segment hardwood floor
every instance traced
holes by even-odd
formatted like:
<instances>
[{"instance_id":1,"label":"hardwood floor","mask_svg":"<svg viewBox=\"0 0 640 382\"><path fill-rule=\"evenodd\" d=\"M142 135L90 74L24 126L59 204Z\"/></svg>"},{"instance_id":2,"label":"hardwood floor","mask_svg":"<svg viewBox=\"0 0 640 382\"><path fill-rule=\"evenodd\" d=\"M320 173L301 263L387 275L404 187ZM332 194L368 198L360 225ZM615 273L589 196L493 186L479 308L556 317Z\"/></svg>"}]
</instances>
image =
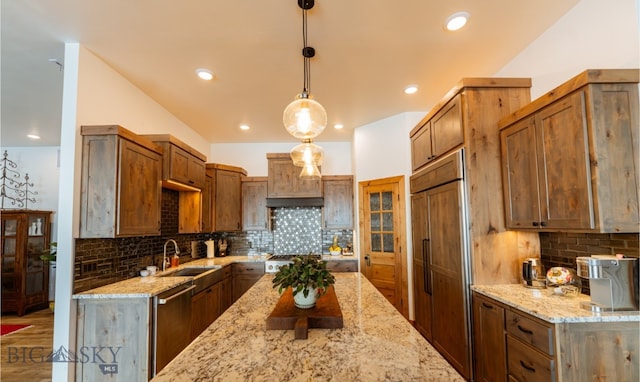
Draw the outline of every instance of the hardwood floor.
<instances>
[{"instance_id":1,"label":"hardwood floor","mask_svg":"<svg viewBox=\"0 0 640 382\"><path fill-rule=\"evenodd\" d=\"M17 381L21 382L28 381L51 381L52 370L51 363L44 361L52 350L53 342L53 313L50 308L25 314L22 318L15 315L2 315L0 319L1 324L28 324L33 326L27 329L0 337L1 352L0 365L0 380L4 382Z\"/></svg>"}]
</instances>

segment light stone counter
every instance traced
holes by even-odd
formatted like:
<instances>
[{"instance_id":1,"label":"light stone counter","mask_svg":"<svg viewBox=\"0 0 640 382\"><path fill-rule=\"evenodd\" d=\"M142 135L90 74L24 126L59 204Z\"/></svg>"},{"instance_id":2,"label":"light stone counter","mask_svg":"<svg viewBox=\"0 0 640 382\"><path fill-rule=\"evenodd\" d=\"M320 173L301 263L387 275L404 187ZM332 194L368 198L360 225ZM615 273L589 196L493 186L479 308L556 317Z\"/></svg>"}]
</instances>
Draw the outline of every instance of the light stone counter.
<instances>
[{"instance_id":1,"label":"light stone counter","mask_svg":"<svg viewBox=\"0 0 640 382\"><path fill-rule=\"evenodd\" d=\"M160 277L162 274L172 272L175 270L190 267L204 267L225 266L233 263L252 262L264 262L267 256L228 256L210 259L204 258L183 263L176 268L169 268L163 272L159 272L156 276L137 277L103 286L73 295L73 299L78 299L99 298L103 299L114 298L125 298L152 297L179 285L192 281L193 277Z\"/></svg>"},{"instance_id":2,"label":"light stone counter","mask_svg":"<svg viewBox=\"0 0 640 382\"><path fill-rule=\"evenodd\" d=\"M336 293L343 315L344 325L343 329L310 329L306 340L295 340L293 330L266 330L266 320L280 297L272 287L272 274L265 275L234 304L155 377L153 381L281 381L460 381L464 380L444 359L373 286L368 280L358 273L336 273Z\"/></svg>"},{"instance_id":3,"label":"light stone counter","mask_svg":"<svg viewBox=\"0 0 640 382\"><path fill-rule=\"evenodd\" d=\"M574 297L567 297L553 294L552 288L542 289L535 289L527 288L519 284L510 284L508 285L474 285L470 288L474 291L551 323L574 323L581 322L585 323L604 322L640 322L640 312L628 312L594 313L580 307L580 303L584 301L590 301L590 297L584 294Z\"/></svg>"}]
</instances>

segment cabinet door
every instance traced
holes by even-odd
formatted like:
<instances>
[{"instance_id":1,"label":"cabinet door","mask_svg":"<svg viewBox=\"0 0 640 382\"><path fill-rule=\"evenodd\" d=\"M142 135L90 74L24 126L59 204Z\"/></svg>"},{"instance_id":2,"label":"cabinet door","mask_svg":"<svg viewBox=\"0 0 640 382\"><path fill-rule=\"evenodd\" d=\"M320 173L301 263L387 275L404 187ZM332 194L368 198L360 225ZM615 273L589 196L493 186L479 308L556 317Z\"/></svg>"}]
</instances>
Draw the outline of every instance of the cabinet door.
<instances>
[{"instance_id":1,"label":"cabinet door","mask_svg":"<svg viewBox=\"0 0 640 382\"><path fill-rule=\"evenodd\" d=\"M220 284L220 315L226 311L233 303L233 295L231 277L226 277Z\"/></svg>"},{"instance_id":2,"label":"cabinet door","mask_svg":"<svg viewBox=\"0 0 640 382\"><path fill-rule=\"evenodd\" d=\"M2 312L13 312L17 311L18 296L20 292L21 278L19 253L18 232L26 231L24 219L20 219L15 215L9 215L3 212L2 217L2 240L1 269L1 294Z\"/></svg>"},{"instance_id":3,"label":"cabinet door","mask_svg":"<svg viewBox=\"0 0 640 382\"><path fill-rule=\"evenodd\" d=\"M213 177L209 175L206 175L202 192L202 232L213 232L212 211L211 213L212 205L212 196L214 185Z\"/></svg>"},{"instance_id":4,"label":"cabinet door","mask_svg":"<svg viewBox=\"0 0 640 382\"><path fill-rule=\"evenodd\" d=\"M241 195L241 175L236 172L216 169L215 192L215 220L214 218L215 231L237 231L241 229L241 218L242 220L241 209L242 202Z\"/></svg>"},{"instance_id":5,"label":"cabinet door","mask_svg":"<svg viewBox=\"0 0 640 382\"><path fill-rule=\"evenodd\" d=\"M314 180L302 179L298 176L303 168L295 166L289 157L281 158L268 158L268 197L322 197L322 185L320 179Z\"/></svg>"},{"instance_id":6,"label":"cabinet door","mask_svg":"<svg viewBox=\"0 0 640 382\"><path fill-rule=\"evenodd\" d=\"M188 184L190 179L189 174L189 170L190 154L184 150L172 144L169 144L169 153L165 153L165 155L169 155L170 160L169 165L169 172L168 177L173 180Z\"/></svg>"},{"instance_id":7,"label":"cabinet door","mask_svg":"<svg viewBox=\"0 0 640 382\"><path fill-rule=\"evenodd\" d=\"M426 269L427 231L426 225L427 203L426 191L411 196L412 232L413 254L414 301L415 323L416 329L426 338L431 341L432 335L432 302L430 276Z\"/></svg>"},{"instance_id":8,"label":"cabinet door","mask_svg":"<svg viewBox=\"0 0 640 382\"><path fill-rule=\"evenodd\" d=\"M577 92L544 108L536 115L537 141L538 155L537 159L539 174L539 188L542 223L548 228L581 229L590 229L594 227L592 190L589 163L587 129L584 101L584 92Z\"/></svg>"},{"instance_id":9,"label":"cabinet door","mask_svg":"<svg viewBox=\"0 0 640 382\"><path fill-rule=\"evenodd\" d=\"M474 293L473 298L474 345L476 381L483 382L498 382L507 381L506 348L505 321L505 312L504 308L492 301Z\"/></svg>"},{"instance_id":10,"label":"cabinet door","mask_svg":"<svg viewBox=\"0 0 640 382\"><path fill-rule=\"evenodd\" d=\"M461 110L461 95L458 95L451 100L431 119L432 153L432 158L434 159L446 153L456 147L464 143L463 126Z\"/></svg>"},{"instance_id":11,"label":"cabinet door","mask_svg":"<svg viewBox=\"0 0 640 382\"><path fill-rule=\"evenodd\" d=\"M161 182L162 158L154 152L127 140L121 139L119 152L120 158L118 190L118 216L116 236L129 236L160 235Z\"/></svg>"},{"instance_id":12,"label":"cabinet door","mask_svg":"<svg viewBox=\"0 0 640 382\"><path fill-rule=\"evenodd\" d=\"M540 216L538 188L538 173L537 169L535 123L534 118L526 118L508 128L501 131L501 147L504 202L506 226L513 229L524 228L537 228L540 223Z\"/></svg>"},{"instance_id":13,"label":"cabinet door","mask_svg":"<svg viewBox=\"0 0 640 382\"><path fill-rule=\"evenodd\" d=\"M205 163L200 159L190 155L188 165L188 181L189 185L196 187L202 188L204 186L205 178Z\"/></svg>"},{"instance_id":14,"label":"cabinet door","mask_svg":"<svg viewBox=\"0 0 640 382\"><path fill-rule=\"evenodd\" d=\"M427 228L428 238L426 242L426 262L432 285L432 309L434 313L432 327L432 341L434 345L457 370L466 378L472 377L470 333L467 324L469 318L467 276L464 263L465 253L463 232L465 228L463 224L463 213L462 186L461 182L453 182L427 191Z\"/></svg>"},{"instance_id":15,"label":"cabinet door","mask_svg":"<svg viewBox=\"0 0 640 382\"><path fill-rule=\"evenodd\" d=\"M353 229L353 178L350 176L342 180L335 179L331 180L327 179L323 180L324 210L323 209L324 219L324 229Z\"/></svg>"},{"instance_id":16,"label":"cabinet door","mask_svg":"<svg viewBox=\"0 0 640 382\"><path fill-rule=\"evenodd\" d=\"M415 171L433 159L431 129L431 122L427 121L411 139L412 165L413 172Z\"/></svg>"},{"instance_id":17,"label":"cabinet door","mask_svg":"<svg viewBox=\"0 0 640 382\"><path fill-rule=\"evenodd\" d=\"M242 225L244 230L268 230L268 210L266 206L267 190L267 179L260 181L242 181Z\"/></svg>"}]
</instances>

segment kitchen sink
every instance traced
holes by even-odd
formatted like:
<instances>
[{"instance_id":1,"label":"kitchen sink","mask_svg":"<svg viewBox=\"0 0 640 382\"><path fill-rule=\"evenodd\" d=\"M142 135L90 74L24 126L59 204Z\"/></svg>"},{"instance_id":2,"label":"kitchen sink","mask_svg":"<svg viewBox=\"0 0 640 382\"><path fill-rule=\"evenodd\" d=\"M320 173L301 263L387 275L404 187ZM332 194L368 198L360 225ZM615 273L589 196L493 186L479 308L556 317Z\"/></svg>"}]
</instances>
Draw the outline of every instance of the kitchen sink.
<instances>
[{"instance_id":1,"label":"kitchen sink","mask_svg":"<svg viewBox=\"0 0 640 382\"><path fill-rule=\"evenodd\" d=\"M193 293L195 294L222 280L223 278L224 272L215 272L223 267L221 266L214 266L212 267L187 267L172 271L167 272L160 275L157 277L193 277L193 283L196 287Z\"/></svg>"}]
</instances>

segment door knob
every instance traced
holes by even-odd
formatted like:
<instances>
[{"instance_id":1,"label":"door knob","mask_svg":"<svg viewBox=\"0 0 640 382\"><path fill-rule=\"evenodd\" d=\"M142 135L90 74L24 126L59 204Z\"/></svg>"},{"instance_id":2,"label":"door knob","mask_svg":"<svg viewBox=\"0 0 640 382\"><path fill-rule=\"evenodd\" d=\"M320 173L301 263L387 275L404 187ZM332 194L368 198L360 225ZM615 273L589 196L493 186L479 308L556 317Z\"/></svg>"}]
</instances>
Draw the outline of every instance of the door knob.
<instances>
[{"instance_id":1,"label":"door knob","mask_svg":"<svg viewBox=\"0 0 640 382\"><path fill-rule=\"evenodd\" d=\"M369 266L371 265L370 258L369 254L368 256L367 254L364 258L366 261L366 265Z\"/></svg>"}]
</instances>

